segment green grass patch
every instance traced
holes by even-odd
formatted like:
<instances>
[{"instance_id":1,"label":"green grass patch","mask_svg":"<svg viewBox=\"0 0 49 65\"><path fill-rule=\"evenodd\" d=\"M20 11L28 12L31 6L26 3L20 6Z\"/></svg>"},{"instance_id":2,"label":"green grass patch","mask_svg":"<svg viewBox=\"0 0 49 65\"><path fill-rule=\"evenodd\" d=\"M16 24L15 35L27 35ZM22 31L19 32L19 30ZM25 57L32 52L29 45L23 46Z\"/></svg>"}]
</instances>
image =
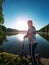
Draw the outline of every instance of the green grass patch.
<instances>
[{"instance_id":1,"label":"green grass patch","mask_svg":"<svg viewBox=\"0 0 49 65\"><path fill-rule=\"evenodd\" d=\"M26 65L30 62L27 58L23 57L22 58L18 55L10 54L5 52L1 52L0 55L0 65Z\"/></svg>"}]
</instances>

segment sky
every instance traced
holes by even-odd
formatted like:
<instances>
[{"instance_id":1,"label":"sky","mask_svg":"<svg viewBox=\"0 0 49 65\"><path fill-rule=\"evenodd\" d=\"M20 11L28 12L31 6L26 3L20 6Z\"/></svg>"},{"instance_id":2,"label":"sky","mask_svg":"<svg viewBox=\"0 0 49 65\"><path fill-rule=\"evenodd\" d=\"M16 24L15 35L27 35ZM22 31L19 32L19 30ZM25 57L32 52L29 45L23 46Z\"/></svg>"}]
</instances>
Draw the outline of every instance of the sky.
<instances>
[{"instance_id":1,"label":"sky","mask_svg":"<svg viewBox=\"0 0 49 65\"><path fill-rule=\"evenodd\" d=\"M49 23L49 0L5 0L5 3L3 4L3 13L4 13L5 23L4 24L8 28L9 27L9 28L15 28L15 29L18 29L18 26L20 26L22 29L23 27L20 26L21 23L22 23L23 26L26 27L27 25L25 26L26 22L31 19L33 21L33 23L37 30L38 30L46 25ZM25 24L23 22L25 22ZM26 29L25 27L24 29ZM22 22L21 22L22 21ZM20 24L19 23L20 23ZM17 25L18 24L18 25Z\"/></svg>"}]
</instances>

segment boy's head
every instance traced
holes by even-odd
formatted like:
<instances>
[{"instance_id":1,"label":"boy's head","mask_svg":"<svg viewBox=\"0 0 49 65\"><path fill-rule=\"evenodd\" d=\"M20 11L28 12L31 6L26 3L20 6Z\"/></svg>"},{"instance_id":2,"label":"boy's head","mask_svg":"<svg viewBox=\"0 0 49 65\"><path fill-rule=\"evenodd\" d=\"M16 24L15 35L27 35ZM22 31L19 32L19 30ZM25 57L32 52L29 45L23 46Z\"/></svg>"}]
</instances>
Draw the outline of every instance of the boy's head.
<instances>
[{"instance_id":1,"label":"boy's head","mask_svg":"<svg viewBox=\"0 0 49 65\"><path fill-rule=\"evenodd\" d=\"M27 24L28 22L28 27L31 27L33 24L32 20L28 20Z\"/></svg>"}]
</instances>

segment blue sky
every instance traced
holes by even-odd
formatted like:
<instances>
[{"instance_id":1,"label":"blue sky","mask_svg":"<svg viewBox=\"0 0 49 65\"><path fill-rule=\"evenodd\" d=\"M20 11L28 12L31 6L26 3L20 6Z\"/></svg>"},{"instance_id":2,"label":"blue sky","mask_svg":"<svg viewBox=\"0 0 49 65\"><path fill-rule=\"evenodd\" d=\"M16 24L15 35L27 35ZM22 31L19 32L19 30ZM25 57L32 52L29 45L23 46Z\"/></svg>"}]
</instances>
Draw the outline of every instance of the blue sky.
<instances>
[{"instance_id":1,"label":"blue sky","mask_svg":"<svg viewBox=\"0 0 49 65\"><path fill-rule=\"evenodd\" d=\"M23 18L24 16L27 20L31 19L33 21L34 25L36 28L38 30L49 23L49 0L6 0L4 4L3 5L3 10L5 21L4 25L7 27L14 28L15 28L17 23L16 19L22 17Z\"/></svg>"}]
</instances>

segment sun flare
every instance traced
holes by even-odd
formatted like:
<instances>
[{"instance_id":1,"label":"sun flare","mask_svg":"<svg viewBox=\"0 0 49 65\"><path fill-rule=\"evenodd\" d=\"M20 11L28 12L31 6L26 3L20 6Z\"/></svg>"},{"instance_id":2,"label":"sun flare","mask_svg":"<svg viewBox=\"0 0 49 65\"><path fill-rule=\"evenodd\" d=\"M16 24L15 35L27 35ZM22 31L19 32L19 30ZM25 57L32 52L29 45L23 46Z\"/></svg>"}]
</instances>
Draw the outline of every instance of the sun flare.
<instances>
[{"instance_id":1,"label":"sun flare","mask_svg":"<svg viewBox=\"0 0 49 65\"><path fill-rule=\"evenodd\" d=\"M20 30L27 30L28 28L27 23L27 19L22 17L18 17L16 21L17 21L16 26L17 29Z\"/></svg>"},{"instance_id":2,"label":"sun flare","mask_svg":"<svg viewBox=\"0 0 49 65\"><path fill-rule=\"evenodd\" d=\"M24 35L26 34L18 34L17 37L20 41L23 41L24 39Z\"/></svg>"}]
</instances>

